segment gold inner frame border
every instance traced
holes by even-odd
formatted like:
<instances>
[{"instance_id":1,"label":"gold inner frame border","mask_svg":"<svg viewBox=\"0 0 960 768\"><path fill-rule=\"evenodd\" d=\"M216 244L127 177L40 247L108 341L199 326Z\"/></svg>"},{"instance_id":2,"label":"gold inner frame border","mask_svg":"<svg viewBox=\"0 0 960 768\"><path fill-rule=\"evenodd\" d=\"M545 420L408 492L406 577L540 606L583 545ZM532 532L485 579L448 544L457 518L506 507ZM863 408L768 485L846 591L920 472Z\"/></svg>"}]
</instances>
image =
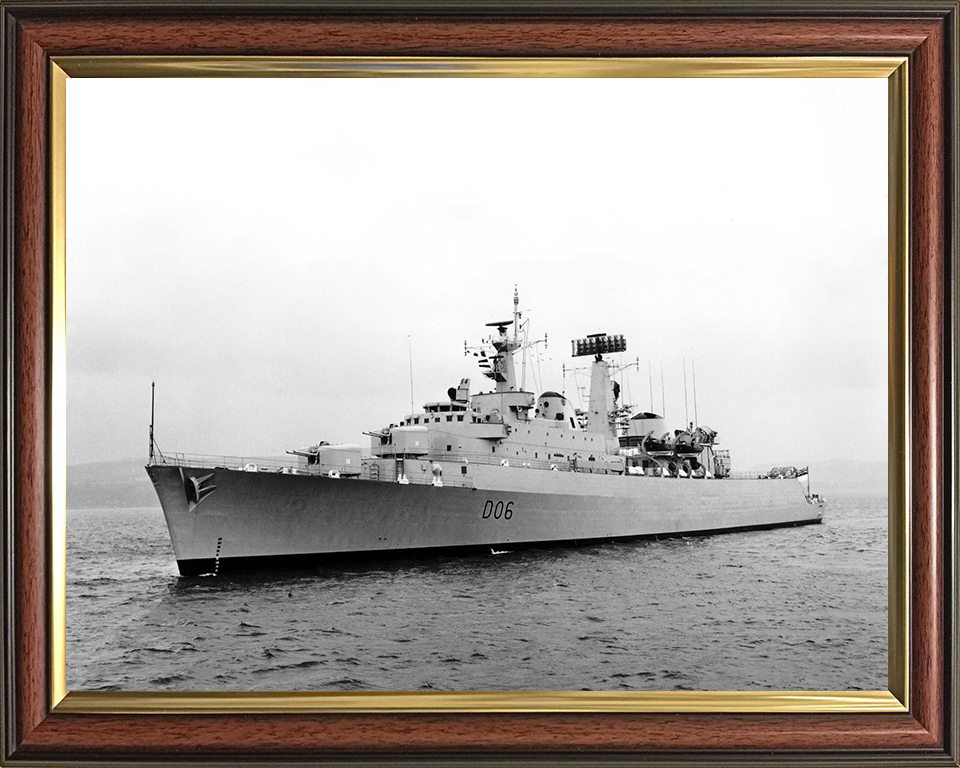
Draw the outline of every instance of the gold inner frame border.
<instances>
[{"instance_id":1,"label":"gold inner frame border","mask_svg":"<svg viewBox=\"0 0 960 768\"><path fill-rule=\"evenodd\" d=\"M49 81L50 111L49 223L52 309L51 372L50 648L50 707L57 713L137 714L222 713L436 713L518 712L800 713L903 712L908 710L910 638L909 624L910 532L909 485L909 347L908 60L904 57L575 58L134 56L53 56ZM558 691L504 692L117 692L67 691L66 682L66 82L71 77L147 78L292 77L441 77L886 78L888 83L888 681L888 691L676 691L632 692Z\"/></svg>"}]
</instances>

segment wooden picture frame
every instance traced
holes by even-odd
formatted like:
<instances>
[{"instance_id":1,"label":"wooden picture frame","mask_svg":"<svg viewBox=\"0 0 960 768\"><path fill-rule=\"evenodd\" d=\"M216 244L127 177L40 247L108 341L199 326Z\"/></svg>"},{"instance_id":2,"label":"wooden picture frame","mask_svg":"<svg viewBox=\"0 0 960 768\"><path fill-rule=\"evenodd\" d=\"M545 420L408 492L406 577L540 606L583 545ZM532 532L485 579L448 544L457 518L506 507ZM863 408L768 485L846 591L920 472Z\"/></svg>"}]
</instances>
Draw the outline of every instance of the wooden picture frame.
<instances>
[{"instance_id":1,"label":"wooden picture frame","mask_svg":"<svg viewBox=\"0 0 960 768\"><path fill-rule=\"evenodd\" d=\"M526 763L891 764L958 765L957 590L957 325L957 2L768 3L434 3L102 2L78 0L69 2L2 2L3 164L3 507L4 511L3 762L13 764L188 762ZM61 699L55 634L64 610L51 542L58 502L58 380L53 374L63 308L53 278L62 249L62 170L55 167L64 136L50 115L63 83L59 60L94 71L102 57L395 57L399 56L568 58L621 57L904 57L909 84L905 121L908 175L902 192L908 228L891 216L891 243L901 239L907 262L902 289L907 331L890 335L908 362L900 388L909 397L902 422L890 425L905 473L892 473L891 497L904 493L910 521L902 541L905 616L891 618L907 627L902 648L904 690L892 691L905 706L800 710L796 707L668 706L618 712L616 707L524 707L520 713L501 707L424 710L415 706L347 707L318 712L308 706L265 710L236 696L219 708L188 694L149 705L86 706ZM890 89L905 89L906 79L895 77Z\"/></svg>"}]
</instances>

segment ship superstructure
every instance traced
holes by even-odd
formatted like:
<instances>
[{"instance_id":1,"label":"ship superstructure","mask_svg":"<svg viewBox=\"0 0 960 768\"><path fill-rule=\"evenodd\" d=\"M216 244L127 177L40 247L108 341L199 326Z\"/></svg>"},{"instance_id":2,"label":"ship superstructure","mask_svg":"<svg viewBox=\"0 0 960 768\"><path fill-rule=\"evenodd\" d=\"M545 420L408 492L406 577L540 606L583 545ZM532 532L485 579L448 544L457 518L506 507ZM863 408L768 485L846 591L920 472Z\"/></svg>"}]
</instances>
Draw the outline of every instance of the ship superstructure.
<instances>
[{"instance_id":1,"label":"ship superstructure","mask_svg":"<svg viewBox=\"0 0 960 768\"><path fill-rule=\"evenodd\" d=\"M702 533L820 522L825 504L796 481L806 470L739 478L731 476L729 453L719 450L716 431L695 424L670 431L661 415L648 412L634 414L621 400L610 356L627 350L623 335L594 334L572 342L572 355L592 359L588 408L579 411L565 395L552 389L536 394L517 384L514 354L523 348L516 291L513 318L488 324L492 336L478 347L464 346L493 384L491 391L471 393L468 377L448 389L446 399L429 403L389 425L366 433L372 440L368 452L355 444L319 443L289 452L296 460L284 463L181 456L158 456L146 467L161 500L181 573L194 574L239 569L306 564L323 559L410 553L483 551L687 533Z\"/></svg>"}]
</instances>

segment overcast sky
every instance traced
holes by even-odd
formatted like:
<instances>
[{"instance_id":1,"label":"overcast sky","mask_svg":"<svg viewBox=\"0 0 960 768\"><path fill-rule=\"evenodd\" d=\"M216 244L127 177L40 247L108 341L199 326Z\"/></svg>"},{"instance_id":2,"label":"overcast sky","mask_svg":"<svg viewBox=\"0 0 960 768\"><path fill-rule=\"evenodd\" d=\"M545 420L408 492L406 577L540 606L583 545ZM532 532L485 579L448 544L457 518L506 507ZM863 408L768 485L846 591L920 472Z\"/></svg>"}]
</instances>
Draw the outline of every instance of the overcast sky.
<instances>
[{"instance_id":1,"label":"overcast sky","mask_svg":"<svg viewBox=\"0 0 960 768\"><path fill-rule=\"evenodd\" d=\"M684 424L683 358L687 361L689 419L694 419L691 361L695 361L698 422L716 429L736 468L839 458L885 460L887 443L886 86L885 80L417 79L295 79L284 80L69 79L67 86L67 247L68 463L146 456L152 379L157 381L157 441L163 451L272 456L321 440L369 443L361 433L399 420L410 408L410 343L416 405L441 398L463 375L473 378L473 391L490 388L462 344L479 342L487 322L510 316L514 284L534 336L549 333L549 346L527 369L527 389L561 389L577 401L574 375L562 376L572 338L598 332L626 334L628 351L617 358L641 361L623 387L640 410L651 408L648 363L654 368L654 410L661 411L661 364L668 422Z\"/></svg>"}]
</instances>

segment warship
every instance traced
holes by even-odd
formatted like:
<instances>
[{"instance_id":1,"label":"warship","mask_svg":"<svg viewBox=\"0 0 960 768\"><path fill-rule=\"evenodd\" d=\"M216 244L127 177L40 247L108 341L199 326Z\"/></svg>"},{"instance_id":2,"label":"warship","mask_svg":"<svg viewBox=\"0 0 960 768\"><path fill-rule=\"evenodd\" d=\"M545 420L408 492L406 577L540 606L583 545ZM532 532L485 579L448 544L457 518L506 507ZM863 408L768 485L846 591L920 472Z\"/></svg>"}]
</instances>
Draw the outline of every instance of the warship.
<instances>
[{"instance_id":1,"label":"warship","mask_svg":"<svg viewBox=\"0 0 960 768\"><path fill-rule=\"evenodd\" d=\"M732 473L729 451L720 450L717 431L694 423L670 431L662 415L647 411L636 413L621 401L613 355L627 350L624 335L595 334L572 341L572 356L590 358L590 389L585 408L577 408L564 393L550 390L536 394L518 386L514 356L531 345L522 330L516 290L512 318L487 324L491 335L477 347L463 346L494 385L490 391L473 393L467 377L440 399L384 427L366 432L372 442L366 451L357 444L318 443L289 451L287 459L259 460L163 453L156 450L151 412L149 459L146 470L158 494L181 575L190 576L258 569L307 566L328 560L454 553L496 553L530 547L565 546L653 537L710 534L822 522L826 501L811 492L806 468L779 467L762 474Z\"/></svg>"}]
</instances>

